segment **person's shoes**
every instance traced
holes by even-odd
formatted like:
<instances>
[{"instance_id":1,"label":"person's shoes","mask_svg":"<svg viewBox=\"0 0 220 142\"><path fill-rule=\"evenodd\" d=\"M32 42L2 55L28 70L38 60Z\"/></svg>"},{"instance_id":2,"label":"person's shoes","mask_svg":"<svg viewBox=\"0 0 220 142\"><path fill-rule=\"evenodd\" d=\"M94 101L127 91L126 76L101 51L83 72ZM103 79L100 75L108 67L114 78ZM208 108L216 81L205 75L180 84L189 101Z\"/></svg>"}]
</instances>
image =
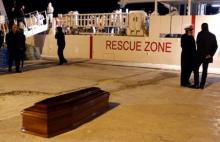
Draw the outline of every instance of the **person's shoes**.
<instances>
[{"instance_id":1,"label":"person's shoes","mask_svg":"<svg viewBox=\"0 0 220 142\"><path fill-rule=\"evenodd\" d=\"M190 87L192 85L189 83L188 83L181 84L181 87Z\"/></svg>"},{"instance_id":2,"label":"person's shoes","mask_svg":"<svg viewBox=\"0 0 220 142\"><path fill-rule=\"evenodd\" d=\"M23 73L19 70L16 70L16 73Z\"/></svg>"},{"instance_id":3,"label":"person's shoes","mask_svg":"<svg viewBox=\"0 0 220 142\"><path fill-rule=\"evenodd\" d=\"M201 87L197 85L192 85L188 87L195 89L199 89Z\"/></svg>"},{"instance_id":4,"label":"person's shoes","mask_svg":"<svg viewBox=\"0 0 220 142\"><path fill-rule=\"evenodd\" d=\"M59 65L63 65L63 62L60 62Z\"/></svg>"},{"instance_id":5,"label":"person's shoes","mask_svg":"<svg viewBox=\"0 0 220 142\"><path fill-rule=\"evenodd\" d=\"M68 61L66 59L62 62L64 63L68 63Z\"/></svg>"},{"instance_id":6,"label":"person's shoes","mask_svg":"<svg viewBox=\"0 0 220 142\"><path fill-rule=\"evenodd\" d=\"M8 72L11 73L12 71L11 67L10 69L9 67Z\"/></svg>"},{"instance_id":7,"label":"person's shoes","mask_svg":"<svg viewBox=\"0 0 220 142\"><path fill-rule=\"evenodd\" d=\"M191 83L189 82L185 84L187 84L187 86L191 86Z\"/></svg>"},{"instance_id":8,"label":"person's shoes","mask_svg":"<svg viewBox=\"0 0 220 142\"><path fill-rule=\"evenodd\" d=\"M200 87L200 89L204 89L204 85L200 85L199 89Z\"/></svg>"}]
</instances>

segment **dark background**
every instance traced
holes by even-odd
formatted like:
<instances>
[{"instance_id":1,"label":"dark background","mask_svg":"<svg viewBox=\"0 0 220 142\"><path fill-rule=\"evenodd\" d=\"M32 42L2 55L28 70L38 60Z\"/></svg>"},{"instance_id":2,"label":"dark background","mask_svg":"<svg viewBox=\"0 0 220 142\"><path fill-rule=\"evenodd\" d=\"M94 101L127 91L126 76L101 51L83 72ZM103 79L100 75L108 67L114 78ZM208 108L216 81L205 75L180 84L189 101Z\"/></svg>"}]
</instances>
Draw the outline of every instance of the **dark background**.
<instances>
[{"instance_id":1,"label":"dark background","mask_svg":"<svg viewBox=\"0 0 220 142\"><path fill-rule=\"evenodd\" d=\"M26 9L26 13L37 10L40 11L46 10L48 3L51 2L55 10L54 15L55 13L55 17L59 12L63 14L68 12L69 11L79 11L79 13L94 13L107 12L111 12L116 9L119 9L118 0L3 0L7 13L10 19L10 12L13 6L13 1L16 1L18 7L20 5L25 5ZM125 7L130 9L128 10L144 10L147 12L152 11L150 12L154 11L154 3L144 3L140 4L134 4L128 5ZM162 15L168 13L168 9L163 6L164 5L159 4L158 7L159 13ZM217 12L219 8L213 8L209 5L207 8L207 14L213 14Z\"/></svg>"},{"instance_id":2,"label":"dark background","mask_svg":"<svg viewBox=\"0 0 220 142\"><path fill-rule=\"evenodd\" d=\"M48 3L51 2L55 10L55 14L60 13L66 13L69 11L73 11L77 10L78 11L81 13L85 13L104 12L111 12L115 9L119 8L118 4L117 3L118 0L17 0L17 5L25 5L26 9L26 12L29 12L37 10L40 11L46 10ZM10 12L13 6L13 0L3 0L7 13Z\"/></svg>"},{"instance_id":3,"label":"dark background","mask_svg":"<svg viewBox=\"0 0 220 142\"><path fill-rule=\"evenodd\" d=\"M26 9L26 13L37 10L40 11L46 10L48 3L51 2L55 10L55 16L59 13L66 13L69 11L79 11L79 13L93 13L108 12L112 12L112 11L120 8L121 7L117 4L119 0L16 0L16 4L17 6L21 5L25 5ZM154 3L144 3L140 4L136 4L128 5L125 7L130 9L136 10L145 10L146 12L150 11L152 12L154 8ZM8 15L10 15L11 10L13 6L13 1L15 0L3 0ZM167 9L160 4L159 5L159 13L163 14L168 12L168 9Z\"/></svg>"}]
</instances>

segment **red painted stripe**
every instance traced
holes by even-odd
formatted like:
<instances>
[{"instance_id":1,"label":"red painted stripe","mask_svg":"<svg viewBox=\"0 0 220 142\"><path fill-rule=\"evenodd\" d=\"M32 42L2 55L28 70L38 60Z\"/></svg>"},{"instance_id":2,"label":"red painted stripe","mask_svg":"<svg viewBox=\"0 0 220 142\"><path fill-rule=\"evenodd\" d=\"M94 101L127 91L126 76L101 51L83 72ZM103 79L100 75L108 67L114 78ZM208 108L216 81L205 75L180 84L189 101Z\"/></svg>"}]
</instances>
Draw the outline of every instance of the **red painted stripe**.
<instances>
[{"instance_id":1,"label":"red painted stripe","mask_svg":"<svg viewBox=\"0 0 220 142\"><path fill-rule=\"evenodd\" d=\"M196 16L192 16L192 20L191 23L192 21L191 25L193 26L194 31L193 32L193 36L195 36L195 28L196 20Z\"/></svg>"},{"instance_id":2,"label":"red painted stripe","mask_svg":"<svg viewBox=\"0 0 220 142\"><path fill-rule=\"evenodd\" d=\"M90 35L90 59L93 59L93 37L94 36Z\"/></svg>"}]
</instances>

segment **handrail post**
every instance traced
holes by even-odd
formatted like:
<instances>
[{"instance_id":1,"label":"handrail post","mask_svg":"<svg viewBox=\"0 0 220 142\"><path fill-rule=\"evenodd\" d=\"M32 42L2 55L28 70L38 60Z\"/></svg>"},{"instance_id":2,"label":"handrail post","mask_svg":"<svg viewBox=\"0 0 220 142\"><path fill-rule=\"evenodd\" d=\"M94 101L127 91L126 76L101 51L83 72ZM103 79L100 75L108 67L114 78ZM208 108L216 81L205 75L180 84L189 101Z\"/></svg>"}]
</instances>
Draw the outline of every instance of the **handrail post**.
<instances>
[{"instance_id":1,"label":"handrail post","mask_svg":"<svg viewBox=\"0 0 220 142\"><path fill-rule=\"evenodd\" d=\"M192 15L191 14L191 8L192 0L188 0L188 16Z\"/></svg>"}]
</instances>

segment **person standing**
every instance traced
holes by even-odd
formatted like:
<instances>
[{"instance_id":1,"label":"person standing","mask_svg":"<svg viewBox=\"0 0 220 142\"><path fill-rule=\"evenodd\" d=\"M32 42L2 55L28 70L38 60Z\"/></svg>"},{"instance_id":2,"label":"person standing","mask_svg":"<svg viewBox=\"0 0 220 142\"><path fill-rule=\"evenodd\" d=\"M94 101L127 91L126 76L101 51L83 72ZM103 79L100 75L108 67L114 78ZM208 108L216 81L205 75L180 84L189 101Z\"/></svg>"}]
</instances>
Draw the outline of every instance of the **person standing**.
<instances>
[{"instance_id":1,"label":"person standing","mask_svg":"<svg viewBox=\"0 0 220 142\"><path fill-rule=\"evenodd\" d=\"M13 24L17 22L18 12L18 10L17 5L15 0L14 3L14 4L11 10L11 11L10 15L11 13L10 17L11 17L9 20L9 29L11 29L13 25Z\"/></svg>"},{"instance_id":2,"label":"person standing","mask_svg":"<svg viewBox=\"0 0 220 142\"><path fill-rule=\"evenodd\" d=\"M24 62L25 58L26 46L26 38L24 34L24 30L23 29L19 29L20 34L19 39L20 37L19 42L21 47L20 48L20 53L21 67L21 71L23 71Z\"/></svg>"},{"instance_id":3,"label":"person standing","mask_svg":"<svg viewBox=\"0 0 220 142\"><path fill-rule=\"evenodd\" d=\"M25 49L22 48L24 48L23 43L24 42L22 38L23 38L21 34L18 30L18 28L16 24L14 24L12 25L12 29L8 34L7 32L6 39L6 43L7 45L9 58L8 59L8 71L11 72L12 72L12 69L13 61L15 61L16 71L17 73L21 72L20 69L21 52L22 53L21 51Z\"/></svg>"},{"instance_id":4,"label":"person standing","mask_svg":"<svg viewBox=\"0 0 220 142\"><path fill-rule=\"evenodd\" d=\"M197 39L196 44L197 42L197 52L198 56L195 75L196 75L196 80L197 80L194 85L194 88L199 88L204 89L205 84L206 82L208 69L209 63L213 63L213 57L218 47L216 37L213 33L209 32L208 24L207 23L203 23L201 26L202 31L198 33ZM199 69L201 65L203 66L202 75L200 85L199 82Z\"/></svg>"},{"instance_id":5,"label":"person standing","mask_svg":"<svg viewBox=\"0 0 220 142\"><path fill-rule=\"evenodd\" d=\"M53 17L54 8L53 7L51 2L48 3L47 12L49 23L51 25L52 25Z\"/></svg>"},{"instance_id":6,"label":"person standing","mask_svg":"<svg viewBox=\"0 0 220 142\"><path fill-rule=\"evenodd\" d=\"M20 23L23 23L24 26L27 27L26 25L25 18L25 13L24 9L25 11L25 7L26 6L22 5L19 10L18 15L17 24L20 28Z\"/></svg>"},{"instance_id":7,"label":"person standing","mask_svg":"<svg viewBox=\"0 0 220 142\"><path fill-rule=\"evenodd\" d=\"M196 55L196 45L194 37L193 38L192 33L193 29L192 26L190 26L185 28L185 35L184 33L181 37L181 46L182 50L181 57L181 74L180 83L182 87L190 87L190 85L191 85L189 80L192 72L195 65Z\"/></svg>"},{"instance_id":8,"label":"person standing","mask_svg":"<svg viewBox=\"0 0 220 142\"><path fill-rule=\"evenodd\" d=\"M55 37L57 40L58 50L59 64L60 65L64 64L62 63L67 63L67 60L64 58L63 51L65 47L65 36L62 30L62 27L57 27L57 29Z\"/></svg>"}]
</instances>

